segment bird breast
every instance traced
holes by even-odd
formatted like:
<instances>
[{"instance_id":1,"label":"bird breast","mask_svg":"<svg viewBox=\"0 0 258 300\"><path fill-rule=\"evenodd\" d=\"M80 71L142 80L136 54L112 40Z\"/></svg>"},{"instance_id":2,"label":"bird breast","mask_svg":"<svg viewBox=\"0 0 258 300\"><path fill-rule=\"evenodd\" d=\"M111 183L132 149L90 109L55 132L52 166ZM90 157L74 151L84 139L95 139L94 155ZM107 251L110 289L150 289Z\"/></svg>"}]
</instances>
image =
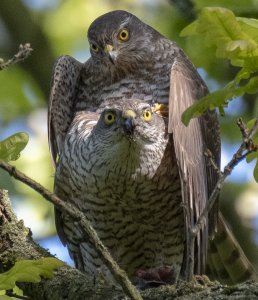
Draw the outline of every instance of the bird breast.
<instances>
[{"instance_id":1,"label":"bird breast","mask_svg":"<svg viewBox=\"0 0 258 300\"><path fill-rule=\"evenodd\" d=\"M84 134L78 133L79 123L76 130L76 126L72 126L74 131L68 134L64 146L64 150L61 155L56 178L58 183L59 179L65 178L66 184L62 185L62 189L73 190L78 194L75 197L93 198L95 203L109 202L115 205L119 203L129 207L134 202L137 208L141 201L147 201L151 198L159 200L163 197L172 197L168 191L171 186L171 179L177 173L176 164L172 161L168 162L165 158L168 141L164 139L157 144L141 146L133 141L124 138L120 143L105 143L103 137L99 137L91 131L84 132Z\"/></svg>"}]
</instances>

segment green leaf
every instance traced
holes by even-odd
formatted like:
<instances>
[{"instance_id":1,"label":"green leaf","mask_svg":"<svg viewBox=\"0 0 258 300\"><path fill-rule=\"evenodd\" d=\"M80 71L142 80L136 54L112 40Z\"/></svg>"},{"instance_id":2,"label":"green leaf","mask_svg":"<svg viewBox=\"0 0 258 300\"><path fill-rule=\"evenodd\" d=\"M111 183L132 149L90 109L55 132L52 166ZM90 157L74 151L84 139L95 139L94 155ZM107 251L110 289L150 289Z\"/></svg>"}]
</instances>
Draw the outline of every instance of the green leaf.
<instances>
[{"instance_id":1,"label":"green leaf","mask_svg":"<svg viewBox=\"0 0 258 300\"><path fill-rule=\"evenodd\" d=\"M222 6L232 10L232 11L240 13L243 15L250 15L253 11L254 15L257 11L257 2L252 0L237 1L235 0L208 0L210 1L204 0L193 0L194 6L196 11L198 11L202 8L207 6L207 2L210 6Z\"/></svg>"},{"instance_id":2,"label":"green leaf","mask_svg":"<svg viewBox=\"0 0 258 300\"><path fill-rule=\"evenodd\" d=\"M257 33L258 27L258 20L250 18L237 17L236 19L238 22L242 30L243 31L247 33L252 39L258 43L258 37Z\"/></svg>"},{"instance_id":3,"label":"green leaf","mask_svg":"<svg viewBox=\"0 0 258 300\"><path fill-rule=\"evenodd\" d=\"M238 18L229 9L218 7L206 7L201 10L197 20L186 27L181 33L182 36L190 36L194 35L201 38L205 48L215 49L217 58L229 59L232 65L237 66L241 68L234 80L221 90L210 94L206 96L190 107L183 113L182 118L183 123L187 125L191 118L199 116L208 109L213 109L218 108L221 113L224 113L224 109L227 105L228 101L241 96L247 93L252 94L258 92L258 78L257 74L258 68L258 21L254 19Z\"/></svg>"},{"instance_id":4,"label":"green leaf","mask_svg":"<svg viewBox=\"0 0 258 300\"><path fill-rule=\"evenodd\" d=\"M189 123L191 118L198 117L202 115L207 109L213 110L218 107L221 110L227 106L228 101L233 99L233 98L242 96L245 93L250 93L250 94L258 92L258 76L252 78L244 85L239 85L236 80L231 81L226 87L221 90L216 91L207 95L188 108L182 115L182 122L187 126Z\"/></svg>"},{"instance_id":5,"label":"green leaf","mask_svg":"<svg viewBox=\"0 0 258 300\"><path fill-rule=\"evenodd\" d=\"M181 31L180 36L184 37L194 35L198 34L197 33L198 28L199 24L198 20L196 20L194 21L188 25Z\"/></svg>"},{"instance_id":6,"label":"green leaf","mask_svg":"<svg viewBox=\"0 0 258 300\"><path fill-rule=\"evenodd\" d=\"M248 155L247 154L246 161L248 163L256 159L257 160L254 169L253 173L255 181L258 182L258 151L254 152L253 152ZM254 126L256 121L257 121L257 118L254 118L247 122L247 126L249 130ZM258 145L258 132L256 132L252 138L254 145Z\"/></svg>"},{"instance_id":7,"label":"green leaf","mask_svg":"<svg viewBox=\"0 0 258 300\"><path fill-rule=\"evenodd\" d=\"M249 130L255 125L255 123L258 119L258 118L253 118L255 119L252 119L247 122L247 126ZM258 144L258 132L257 130L253 137L253 140L255 144Z\"/></svg>"},{"instance_id":8,"label":"green leaf","mask_svg":"<svg viewBox=\"0 0 258 300\"><path fill-rule=\"evenodd\" d=\"M10 297L6 295L1 295L0 298L0 300L9 300L18 299L16 298Z\"/></svg>"},{"instance_id":9,"label":"green leaf","mask_svg":"<svg viewBox=\"0 0 258 300\"><path fill-rule=\"evenodd\" d=\"M216 56L219 58L229 59L232 65L242 67L247 67L254 72L258 66L258 53L257 20L242 18L237 18L233 13L233 12L225 8L217 7L206 7L201 10L197 20L192 23L182 30L181 36L186 36L197 35L201 36L206 47L216 47Z\"/></svg>"},{"instance_id":10,"label":"green leaf","mask_svg":"<svg viewBox=\"0 0 258 300\"><path fill-rule=\"evenodd\" d=\"M14 266L8 271L0 275L0 290L4 290L13 289L15 286L16 281L27 282L37 283L41 281L41 277L47 278L51 278L53 275L53 270L65 264L63 262L53 257L48 257L37 260L24 260L16 262Z\"/></svg>"},{"instance_id":11,"label":"green leaf","mask_svg":"<svg viewBox=\"0 0 258 300\"><path fill-rule=\"evenodd\" d=\"M249 163L254 160L258 158L258 153L254 152L251 153L246 156L246 162Z\"/></svg>"},{"instance_id":12,"label":"green leaf","mask_svg":"<svg viewBox=\"0 0 258 300\"><path fill-rule=\"evenodd\" d=\"M10 161L16 160L20 157L20 152L24 149L28 142L29 138L28 134L23 132L19 132L9 137L2 141L0 141L0 159L1 159L7 162Z\"/></svg>"},{"instance_id":13,"label":"green leaf","mask_svg":"<svg viewBox=\"0 0 258 300\"><path fill-rule=\"evenodd\" d=\"M14 292L17 296L18 295L22 296L23 294L23 290L21 290L16 284L15 287L13 289L13 294Z\"/></svg>"},{"instance_id":14,"label":"green leaf","mask_svg":"<svg viewBox=\"0 0 258 300\"><path fill-rule=\"evenodd\" d=\"M214 92L202 98L197 102L184 111L182 115L182 121L185 126L187 126L192 118L198 117L202 115L207 109L211 109L212 110L216 108L217 107L219 107L221 112L223 112L223 107L227 107L228 92L226 88L225 89Z\"/></svg>"}]
</instances>

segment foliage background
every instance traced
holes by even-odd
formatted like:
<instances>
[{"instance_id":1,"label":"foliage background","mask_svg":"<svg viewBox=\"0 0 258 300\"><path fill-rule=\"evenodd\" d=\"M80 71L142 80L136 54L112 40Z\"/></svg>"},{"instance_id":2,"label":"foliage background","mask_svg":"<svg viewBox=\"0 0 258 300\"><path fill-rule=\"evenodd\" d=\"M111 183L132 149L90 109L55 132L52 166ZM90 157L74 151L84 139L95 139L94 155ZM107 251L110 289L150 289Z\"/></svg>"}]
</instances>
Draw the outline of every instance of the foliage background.
<instances>
[{"instance_id":1,"label":"foliage background","mask_svg":"<svg viewBox=\"0 0 258 300\"><path fill-rule=\"evenodd\" d=\"M177 41L197 67L211 90L219 89L232 79L238 68L231 67L228 61L215 59L211 51L192 38L179 38L179 32L193 20L200 9L205 6L220 6L229 8L238 16L252 17L258 19L258 0L213 0L209 1L199 0L170 0L125 0L119 1L85 0L0 0L0 57L7 59L17 52L19 43L30 42L34 50L30 58L25 61L0 73L0 138L2 139L18 131L27 131L30 135L30 142L15 165L24 172L48 188L53 189L53 170L47 144L47 115L46 111L51 79L51 72L55 59L62 54L68 54L83 62L89 57L89 47L86 37L87 28L94 19L105 12L116 9L122 9L130 11L171 39ZM230 223L235 234L249 257L258 269L258 187L252 177L252 166L242 162L233 172L221 194L221 207L226 218ZM32 230L34 236L39 242L61 258L68 261L67 253L56 237L55 232L53 213L53 207L34 192L20 183L10 179L4 172L0 170L0 188L8 189L16 212ZM241 141L241 135L235 124L237 117L241 116L247 120L258 115L258 104L257 95L249 95L231 102L225 116L220 118L223 145L222 160L222 166L229 160Z\"/></svg>"}]
</instances>

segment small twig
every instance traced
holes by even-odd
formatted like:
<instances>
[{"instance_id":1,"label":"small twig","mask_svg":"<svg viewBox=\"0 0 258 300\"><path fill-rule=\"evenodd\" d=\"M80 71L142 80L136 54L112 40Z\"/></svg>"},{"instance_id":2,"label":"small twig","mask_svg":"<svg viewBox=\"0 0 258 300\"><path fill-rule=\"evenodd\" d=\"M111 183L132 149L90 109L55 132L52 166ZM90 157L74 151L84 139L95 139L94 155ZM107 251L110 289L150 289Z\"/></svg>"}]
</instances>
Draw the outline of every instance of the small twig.
<instances>
[{"instance_id":1,"label":"small twig","mask_svg":"<svg viewBox=\"0 0 258 300\"><path fill-rule=\"evenodd\" d=\"M75 221L79 223L85 235L90 238L93 243L95 248L99 255L114 277L121 286L123 290L131 299L138 300L142 300L141 294L133 285L128 278L126 274L113 259L110 254L107 248L103 244L99 238L96 232L93 228L90 223L86 218L84 214L76 208L70 204L65 202L38 183L27 176L21 172L11 165L1 160L0 161L0 167L9 173L9 175L22 182L36 191L40 194L47 200L53 204L59 209L63 212L69 215Z\"/></svg>"},{"instance_id":2,"label":"small twig","mask_svg":"<svg viewBox=\"0 0 258 300\"><path fill-rule=\"evenodd\" d=\"M18 62L21 61L25 60L31 53L33 50L30 45L31 44L27 43L23 45L22 44L19 46L19 50L12 58L5 62L1 57L0 60L0 70L1 70L5 69Z\"/></svg>"},{"instance_id":3,"label":"small twig","mask_svg":"<svg viewBox=\"0 0 258 300\"><path fill-rule=\"evenodd\" d=\"M30 300L32 299L26 296L19 295L13 292L8 290L7 292L6 290L6 295L10 297L14 297L18 299L26 300Z\"/></svg>"},{"instance_id":4,"label":"small twig","mask_svg":"<svg viewBox=\"0 0 258 300\"><path fill-rule=\"evenodd\" d=\"M249 130L246 126L242 119L243 118L239 118L237 121L237 125L239 128L241 132L243 139L244 140L248 138Z\"/></svg>"},{"instance_id":5,"label":"small twig","mask_svg":"<svg viewBox=\"0 0 258 300\"><path fill-rule=\"evenodd\" d=\"M221 172L216 163L215 164L215 160L214 157L209 149L206 149L206 152L205 150L204 154L208 159L209 161L208 162L213 168L216 172L218 174L222 173Z\"/></svg>"},{"instance_id":6,"label":"small twig","mask_svg":"<svg viewBox=\"0 0 258 300\"><path fill-rule=\"evenodd\" d=\"M245 159L247 155L253 152L258 151L258 145L254 145L252 139L254 135L258 132L258 117L253 126L249 131L248 129L242 120L243 119L238 119L237 124L242 134L243 141L239 148L233 156L229 163L224 167L224 171L220 173L219 178L206 204L205 208L199 217L198 221L192 229L192 233L194 237L195 237L201 228L207 214L212 208L216 201L218 197L225 180L232 172L238 163ZM249 146L252 145L252 147Z\"/></svg>"},{"instance_id":7,"label":"small twig","mask_svg":"<svg viewBox=\"0 0 258 300\"><path fill-rule=\"evenodd\" d=\"M190 244L190 248L189 253L194 253L194 242L196 237L198 233L202 228L208 214L214 205L217 200L221 190L226 178L230 175L237 164L245 158L249 154L255 151L258 151L258 145L254 145L252 138L258 131L258 117L255 123L251 129L249 130L241 119L238 120L237 124L240 129L242 136L243 141L238 149L230 161L225 167L223 172L219 172L219 178L206 204L204 209L200 215L196 223L190 230L189 240ZM218 169L211 154L211 164L215 167L216 171ZM190 276L194 273L190 273L189 277Z\"/></svg>"}]
</instances>

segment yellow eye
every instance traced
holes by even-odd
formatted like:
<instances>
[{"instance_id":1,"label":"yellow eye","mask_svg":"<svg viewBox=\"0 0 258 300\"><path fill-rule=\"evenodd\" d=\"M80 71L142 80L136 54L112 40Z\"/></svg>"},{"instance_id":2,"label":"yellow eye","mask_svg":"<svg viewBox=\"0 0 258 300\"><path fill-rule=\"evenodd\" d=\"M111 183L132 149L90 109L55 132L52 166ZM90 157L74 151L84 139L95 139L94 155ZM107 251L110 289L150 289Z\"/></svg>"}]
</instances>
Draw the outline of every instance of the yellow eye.
<instances>
[{"instance_id":1,"label":"yellow eye","mask_svg":"<svg viewBox=\"0 0 258 300\"><path fill-rule=\"evenodd\" d=\"M104 116L104 122L108 125L110 125L114 123L116 119L116 115L112 112L106 112Z\"/></svg>"},{"instance_id":2,"label":"yellow eye","mask_svg":"<svg viewBox=\"0 0 258 300\"><path fill-rule=\"evenodd\" d=\"M119 33L118 37L119 37L120 40L124 42L128 40L129 38L129 31L126 29L122 29Z\"/></svg>"},{"instance_id":3,"label":"yellow eye","mask_svg":"<svg viewBox=\"0 0 258 300\"><path fill-rule=\"evenodd\" d=\"M151 111L147 110L143 112L143 117L145 121L150 121L152 119L152 115Z\"/></svg>"},{"instance_id":4,"label":"yellow eye","mask_svg":"<svg viewBox=\"0 0 258 300\"><path fill-rule=\"evenodd\" d=\"M91 50L96 53L98 53L99 49L95 44L91 43L90 46Z\"/></svg>"}]
</instances>

